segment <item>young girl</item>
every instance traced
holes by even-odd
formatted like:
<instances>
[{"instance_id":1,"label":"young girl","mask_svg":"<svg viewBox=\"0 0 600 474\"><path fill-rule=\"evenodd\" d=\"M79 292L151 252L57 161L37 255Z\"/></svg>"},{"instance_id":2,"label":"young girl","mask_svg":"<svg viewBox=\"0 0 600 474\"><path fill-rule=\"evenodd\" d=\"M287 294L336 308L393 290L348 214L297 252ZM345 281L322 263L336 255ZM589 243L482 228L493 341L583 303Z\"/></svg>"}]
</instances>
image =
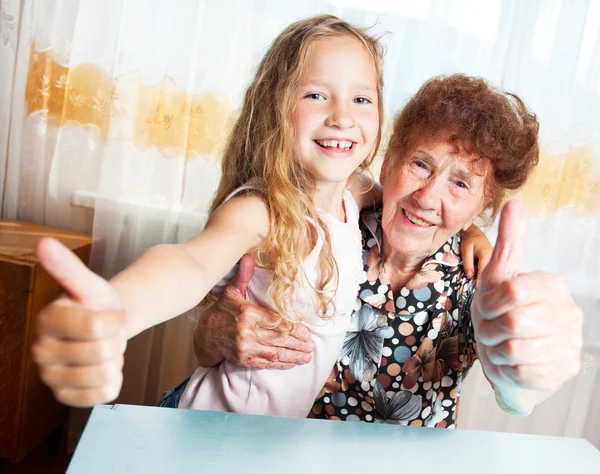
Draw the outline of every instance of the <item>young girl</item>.
<instances>
[{"instance_id":1,"label":"young girl","mask_svg":"<svg viewBox=\"0 0 600 474\"><path fill-rule=\"evenodd\" d=\"M36 251L41 263L70 294L47 307L40 315L34 354L44 379L61 402L81 406L110 401L118 395L122 379L122 356L126 340L154 325L174 317L196 306L246 252L252 255L259 266L248 288L248 300L275 310L288 320L305 322L311 330L315 347L312 362L286 371L248 369L226 361L213 368L198 368L178 406L259 414L306 416L338 357L357 292L358 280L362 269L358 209L369 198L356 171L369 167L379 147L382 117L382 52L377 39L333 16L317 16L290 25L275 40L261 62L246 95L241 112L224 151L222 177L205 231L186 243L154 247L108 283L90 272L72 255L53 240L41 240Z\"/></svg>"}]
</instances>

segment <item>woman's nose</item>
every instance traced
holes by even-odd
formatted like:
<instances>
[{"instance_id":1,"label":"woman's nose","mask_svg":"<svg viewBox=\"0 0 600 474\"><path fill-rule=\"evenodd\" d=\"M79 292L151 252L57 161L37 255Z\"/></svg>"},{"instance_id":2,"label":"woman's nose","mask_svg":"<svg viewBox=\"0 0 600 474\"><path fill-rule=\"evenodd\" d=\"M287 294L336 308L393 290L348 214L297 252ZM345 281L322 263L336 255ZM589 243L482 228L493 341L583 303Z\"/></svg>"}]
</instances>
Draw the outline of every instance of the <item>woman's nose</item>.
<instances>
[{"instance_id":1,"label":"woman's nose","mask_svg":"<svg viewBox=\"0 0 600 474\"><path fill-rule=\"evenodd\" d=\"M413 192L413 197L422 209L439 211L444 187L444 180L440 179L431 178L424 181L422 186L420 188Z\"/></svg>"},{"instance_id":2,"label":"woman's nose","mask_svg":"<svg viewBox=\"0 0 600 474\"><path fill-rule=\"evenodd\" d=\"M335 101L332 105L330 112L326 120L326 125L335 128L341 129L345 129L352 128L355 124L354 118L349 107L339 101Z\"/></svg>"}]
</instances>

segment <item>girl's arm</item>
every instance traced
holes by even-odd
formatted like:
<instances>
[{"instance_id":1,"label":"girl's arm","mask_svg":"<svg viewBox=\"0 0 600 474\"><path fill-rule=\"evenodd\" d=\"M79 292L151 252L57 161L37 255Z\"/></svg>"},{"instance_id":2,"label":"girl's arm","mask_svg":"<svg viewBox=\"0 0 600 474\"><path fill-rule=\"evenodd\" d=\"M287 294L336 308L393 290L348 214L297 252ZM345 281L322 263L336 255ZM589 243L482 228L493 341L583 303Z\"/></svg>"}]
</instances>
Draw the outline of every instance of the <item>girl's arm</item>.
<instances>
[{"instance_id":1,"label":"girl's arm","mask_svg":"<svg viewBox=\"0 0 600 474\"><path fill-rule=\"evenodd\" d=\"M89 270L73 253L53 239L41 239L36 248L36 254L42 266L66 291L68 295L55 300L37 315L35 326L36 339L32 346L33 357L39 367L42 380L49 385L58 401L73 406L87 406L112 401L119 394L122 383L123 354L128 339L145 329L167 320L195 306L242 255L260 246L268 231L268 212L265 204L257 196L243 196L232 200L221 206L210 219L202 233L184 244L164 245L152 248L109 282Z\"/></svg>"},{"instance_id":2,"label":"girl's arm","mask_svg":"<svg viewBox=\"0 0 600 474\"><path fill-rule=\"evenodd\" d=\"M476 274L480 274L489 262L493 251L493 247L484 233L475 225L471 225L463 234L461 245L461 251L464 269L467 278L472 279Z\"/></svg>"},{"instance_id":3,"label":"girl's arm","mask_svg":"<svg viewBox=\"0 0 600 474\"><path fill-rule=\"evenodd\" d=\"M268 210L262 199L256 196L247 195L232 199L224 204L212 215L203 231L198 235L185 243L173 245L162 245L151 248L122 272L110 280L110 284L115 288L121 299L123 308L126 312L126 335L130 338L148 328L172 318L196 306L214 286L235 264L243 255L259 247L265 239L268 229Z\"/></svg>"}]
</instances>

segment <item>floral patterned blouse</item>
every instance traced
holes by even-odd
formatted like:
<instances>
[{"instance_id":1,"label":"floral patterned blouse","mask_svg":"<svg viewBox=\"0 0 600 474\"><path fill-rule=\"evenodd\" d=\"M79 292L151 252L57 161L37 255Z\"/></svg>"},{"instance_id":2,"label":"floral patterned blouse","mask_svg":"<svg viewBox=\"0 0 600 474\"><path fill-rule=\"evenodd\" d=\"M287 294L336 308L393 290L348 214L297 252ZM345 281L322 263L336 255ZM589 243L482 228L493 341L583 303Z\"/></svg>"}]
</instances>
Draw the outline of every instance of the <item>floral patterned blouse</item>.
<instances>
[{"instance_id":1,"label":"floral patterned blouse","mask_svg":"<svg viewBox=\"0 0 600 474\"><path fill-rule=\"evenodd\" d=\"M455 428L462 380L476 358L476 352L473 329L470 317L470 305L474 290L474 282L466 279L460 257L460 234L453 236L434 254L425 261L420 271L396 294L392 294L390 283L384 271L382 254L381 208L362 213L360 223L363 240L363 256L364 270L357 299L340 357L327 383L313 407L309 417L351 421L361 421L447 428Z\"/></svg>"}]
</instances>

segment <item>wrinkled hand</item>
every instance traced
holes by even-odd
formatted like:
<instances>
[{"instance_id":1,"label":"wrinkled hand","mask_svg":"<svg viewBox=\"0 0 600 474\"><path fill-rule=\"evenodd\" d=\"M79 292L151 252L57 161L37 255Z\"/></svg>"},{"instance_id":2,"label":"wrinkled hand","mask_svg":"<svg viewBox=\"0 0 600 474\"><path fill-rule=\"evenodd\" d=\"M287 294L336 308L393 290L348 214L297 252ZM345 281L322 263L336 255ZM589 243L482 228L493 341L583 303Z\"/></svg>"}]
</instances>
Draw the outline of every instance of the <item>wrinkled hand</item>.
<instances>
[{"instance_id":1,"label":"wrinkled hand","mask_svg":"<svg viewBox=\"0 0 600 474\"><path fill-rule=\"evenodd\" d=\"M528 219L525 206L521 202L513 200L506 204L500 217L498 237L490 263L480 277L480 287L473 300L472 315L478 354L485 374L496 390L511 399L513 389L523 389L551 393L567 380L579 373L581 362L583 312L575 303L564 279L556 275L542 272L518 274L520 258L526 239Z\"/></svg>"},{"instance_id":2,"label":"wrinkled hand","mask_svg":"<svg viewBox=\"0 0 600 474\"><path fill-rule=\"evenodd\" d=\"M40 311L35 321L35 340L32 346L33 359L38 364L41 378L52 390L57 400L70 406L85 407L114 400L120 392L122 381L123 354L126 346L124 331L125 317L118 294L108 282L88 269L78 257L56 240L47 238L40 240L36 247L36 255L41 265L59 284L68 294L59 298Z\"/></svg>"},{"instance_id":3,"label":"wrinkled hand","mask_svg":"<svg viewBox=\"0 0 600 474\"><path fill-rule=\"evenodd\" d=\"M303 324L293 324L280 318L278 314L248 302L245 298L247 287L254 271L254 262L250 256L245 256L241 260L239 270L232 282L227 286L217 302L202 315L195 332L195 349L201 365L213 366L224 358L247 367L255 368L288 369L311 360L314 347L309 330Z\"/></svg>"}]
</instances>

